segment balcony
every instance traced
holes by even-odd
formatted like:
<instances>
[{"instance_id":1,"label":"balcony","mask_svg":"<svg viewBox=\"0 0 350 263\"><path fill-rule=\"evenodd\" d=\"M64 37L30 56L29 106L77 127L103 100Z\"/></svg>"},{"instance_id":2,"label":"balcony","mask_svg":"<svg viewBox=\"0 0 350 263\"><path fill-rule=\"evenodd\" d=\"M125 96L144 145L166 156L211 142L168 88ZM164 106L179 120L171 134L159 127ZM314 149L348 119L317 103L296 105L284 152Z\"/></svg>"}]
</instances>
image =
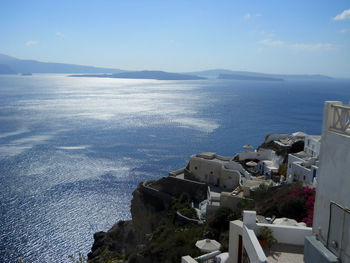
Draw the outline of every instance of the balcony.
<instances>
[{"instance_id":1,"label":"balcony","mask_svg":"<svg viewBox=\"0 0 350 263\"><path fill-rule=\"evenodd\" d=\"M331 109L330 120L330 130L336 132L347 135L350 135L350 107L349 105L335 104L331 104L330 111Z\"/></svg>"}]
</instances>

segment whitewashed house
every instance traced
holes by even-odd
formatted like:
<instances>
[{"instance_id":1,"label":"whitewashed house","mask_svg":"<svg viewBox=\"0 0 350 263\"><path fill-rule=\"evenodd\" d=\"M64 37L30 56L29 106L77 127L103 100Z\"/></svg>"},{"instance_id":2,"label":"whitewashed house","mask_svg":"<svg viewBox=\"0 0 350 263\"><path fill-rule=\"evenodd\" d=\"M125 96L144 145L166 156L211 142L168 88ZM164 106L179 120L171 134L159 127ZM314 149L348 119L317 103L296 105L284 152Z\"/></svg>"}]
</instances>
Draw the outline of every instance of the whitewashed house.
<instances>
[{"instance_id":1,"label":"whitewashed house","mask_svg":"<svg viewBox=\"0 0 350 263\"><path fill-rule=\"evenodd\" d=\"M261 175L265 175L266 179L271 179L271 175L274 173L278 173L279 167L280 165L283 161L283 157L278 155L277 155L275 151L270 149L263 149L263 148L258 151L250 152L245 152L237 154L238 160L241 161L248 161L253 160L257 162L257 170ZM278 138L276 134L271 138L269 138L273 135L269 135L267 141ZM290 138L290 135L288 135L288 138Z\"/></svg>"},{"instance_id":2,"label":"whitewashed house","mask_svg":"<svg viewBox=\"0 0 350 263\"><path fill-rule=\"evenodd\" d=\"M304 150L305 152L310 154L313 157L318 158L320 151L321 140L321 136L315 135L306 135L304 141Z\"/></svg>"},{"instance_id":3,"label":"whitewashed house","mask_svg":"<svg viewBox=\"0 0 350 263\"><path fill-rule=\"evenodd\" d=\"M192 155L188 165L188 169L192 178L201 182L209 183L207 184L211 185L215 185L227 190L233 191L239 184L240 186L241 178L242 177L250 178L250 173L245 170L242 165L234 161L233 162L233 157L224 157L216 154L216 153L205 152L200 154Z\"/></svg>"},{"instance_id":4,"label":"whitewashed house","mask_svg":"<svg viewBox=\"0 0 350 263\"><path fill-rule=\"evenodd\" d=\"M287 180L290 183L297 181L303 182L303 183L316 186L317 175L321 142L321 136L309 135L305 135L304 151L297 153L289 154L288 157Z\"/></svg>"}]
</instances>

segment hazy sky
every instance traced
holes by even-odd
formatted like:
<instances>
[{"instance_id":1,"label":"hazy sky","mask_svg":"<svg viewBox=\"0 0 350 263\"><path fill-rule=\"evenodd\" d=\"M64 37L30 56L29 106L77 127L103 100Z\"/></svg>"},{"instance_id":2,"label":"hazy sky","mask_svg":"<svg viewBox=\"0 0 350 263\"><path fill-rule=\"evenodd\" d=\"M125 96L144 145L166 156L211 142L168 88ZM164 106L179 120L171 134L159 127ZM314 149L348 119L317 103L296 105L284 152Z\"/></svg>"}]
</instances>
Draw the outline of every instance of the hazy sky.
<instances>
[{"instance_id":1,"label":"hazy sky","mask_svg":"<svg viewBox=\"0 0 350 263\"><path fill-rule=\"evenodd\" d=\"M290 1L285 0L267 1L259 0L232 1L207 0L197 1L111 1L99 0L94 1L84 0L57 1L41 0L32 1L0 0L0 53L27 59L101 66L125 69L155 69L180 72L219 68L275 73L318 73L341 77L350 77L350 0L298 0Z\"/></svg>"}]
</instances>

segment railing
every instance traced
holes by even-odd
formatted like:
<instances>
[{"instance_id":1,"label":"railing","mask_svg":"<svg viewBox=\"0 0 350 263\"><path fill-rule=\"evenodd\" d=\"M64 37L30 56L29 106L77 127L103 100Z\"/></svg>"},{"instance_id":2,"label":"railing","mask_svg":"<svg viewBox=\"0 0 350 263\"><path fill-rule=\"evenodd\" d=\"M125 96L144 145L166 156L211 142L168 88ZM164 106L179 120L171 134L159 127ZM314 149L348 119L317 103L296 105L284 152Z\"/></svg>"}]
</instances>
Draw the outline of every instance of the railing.
<instances>
[{"instance_id":1,"label":"railing","mask_svg":"<svg viewBox=\"0 0 350 263\"><path fill-rule=\"evenodd\" d=\"M333 108L333 114L331 126L330 128L335 131L343 134L350 135L350 106L336 105L335 106L334 104L330 106Z\"/></svg>"},{"instance_id":2,"label":"railing","mask_svg":"<svg viewBox=\"0 0 350 263\"><path fill-rule=\"evenodd\" d=\"M197 225L202 225L206 222L205 221L198 219L200 220L196 219L190 218L186 216L182 215L180 211L177 211L176 214L181 221L182 219L182 222L187 223L191 223Z\"/></svg>"}]
</instances>

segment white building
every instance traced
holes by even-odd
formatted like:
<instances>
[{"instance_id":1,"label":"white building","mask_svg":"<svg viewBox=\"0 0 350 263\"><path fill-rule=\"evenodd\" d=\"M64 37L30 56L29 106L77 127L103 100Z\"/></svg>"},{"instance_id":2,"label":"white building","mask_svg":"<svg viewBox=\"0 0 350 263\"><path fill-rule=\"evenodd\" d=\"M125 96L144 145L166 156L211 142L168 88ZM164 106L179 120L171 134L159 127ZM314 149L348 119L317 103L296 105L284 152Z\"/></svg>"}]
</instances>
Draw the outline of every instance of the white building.
<instances>
[{"instance_id":1,"label":"white building","mask_svg":"<svg viewBox=\"0 0 350 263\"><path fill-rule=\"evenodd\" d=\"M311 243L310 247L317 253L322 253L317 248L321 243L324 251L330 251L344 263L350 263L350 191L349 193L350 185L350 105L344 105L340 102L326 102L323 115L322 140L320 155L320 161L318 182L314 212L313 231L316 235L320 244L315 245ZM308 254L305 258L305 263L311 263L316 262L314 254Z\"/></svg>"},{"instance_id":2,"label":"white building","mask_svg":"<svg viewBox=\"0 0 350 263\"><path fill-rule=\"evenodd\" d=\"M266 179L270 179L273 172L278 173L278 170L280 165L283 161L283 157L277 155L275 151L270 149L260 149L259 151L249 152L245 152L237 154L239 161L248 161L253 160L257 162L258 163L257 167L257 171L262 175L266 175ZM275 137L269 138L273 135L269 135L268 138L273 139L278 135L273 136Z\"/></svg>"},{"instance_id":3,"label":"white building","mask_svg":"<svg viewBox=\"0 0 350 263\"><path fill-rule=\"evenodd\" d=\"M304 145L304 151L308 153L313 157L318 158L320 151L321 140L321 136L313 135L307 135L305 136Z\"/></svg>"},{"instance_id":4,"label":"white building","mask_svg":"<svg viewBox=\"0 0 350 263\"><path fill-rule=\"evenodd\" d=\"M337 262L350 263L350 199L349 195L350 181L350 105L345 106L340 102L325 102L322 132L322 143L320 149L320 161L318 181L318 186L316 190L316 200L314 210L313 228L256 223L256 211L244 211L243 221L238 220L230 222L229 259L230 263L252 262L274 262L278 261L291 263L295 262L316 263ZM261 227L268 227L272 232L278 244L271 250L263 250L257 239Z\"/></svg>"},{"instance_id":5,"label":"white building","mask_svg":"<svg viewBox=\"0 0 350 263\"><path fill-rule=\"evenodd\" d=\"M254 263L277 262L300 263L303 259L303 246L305 237L312 235L312 228L301 226L293 226L272 224L258 223L256 221L257 216L255 211L244 211L243 222L239 220L232 221L230 222L229 245L229 263L235 263L250 262ZM266 227L272 231L273 235L277 242L277 244L269 251L263 249L258 241L257 237L262 227Z\"/></svg>"},{"instance_id":6,"label":"white building","mask_svg":"<svg viewBox=\"0 0 350 263\"><path fill-rule=\"evenodd\" d=\"M231 191L240 185L241 177L242 176L250 178L250 173L245 170L242 165L234 161L233 162L233 157L226 157L220 156L214 153L204 152L204 153L193 155L190 158L188 169L192 178L193 179L223 188Z\"/></svg>"},{"instance_id":7,"label":"white building","mask_svg":"<svg viewBox=\"0 0 350 263\"><path fill-rule=\"evenodd\" d=\"M306 184L310 184L316 185L316 181L319 161L318 160L320 150L321 140L321 136L310 135L306 135L304 143L304 151L297 153L289 154L288 157L287 180L290 184L294 181L298 181L302 182Z\"/></svg>"}]
</instances>

